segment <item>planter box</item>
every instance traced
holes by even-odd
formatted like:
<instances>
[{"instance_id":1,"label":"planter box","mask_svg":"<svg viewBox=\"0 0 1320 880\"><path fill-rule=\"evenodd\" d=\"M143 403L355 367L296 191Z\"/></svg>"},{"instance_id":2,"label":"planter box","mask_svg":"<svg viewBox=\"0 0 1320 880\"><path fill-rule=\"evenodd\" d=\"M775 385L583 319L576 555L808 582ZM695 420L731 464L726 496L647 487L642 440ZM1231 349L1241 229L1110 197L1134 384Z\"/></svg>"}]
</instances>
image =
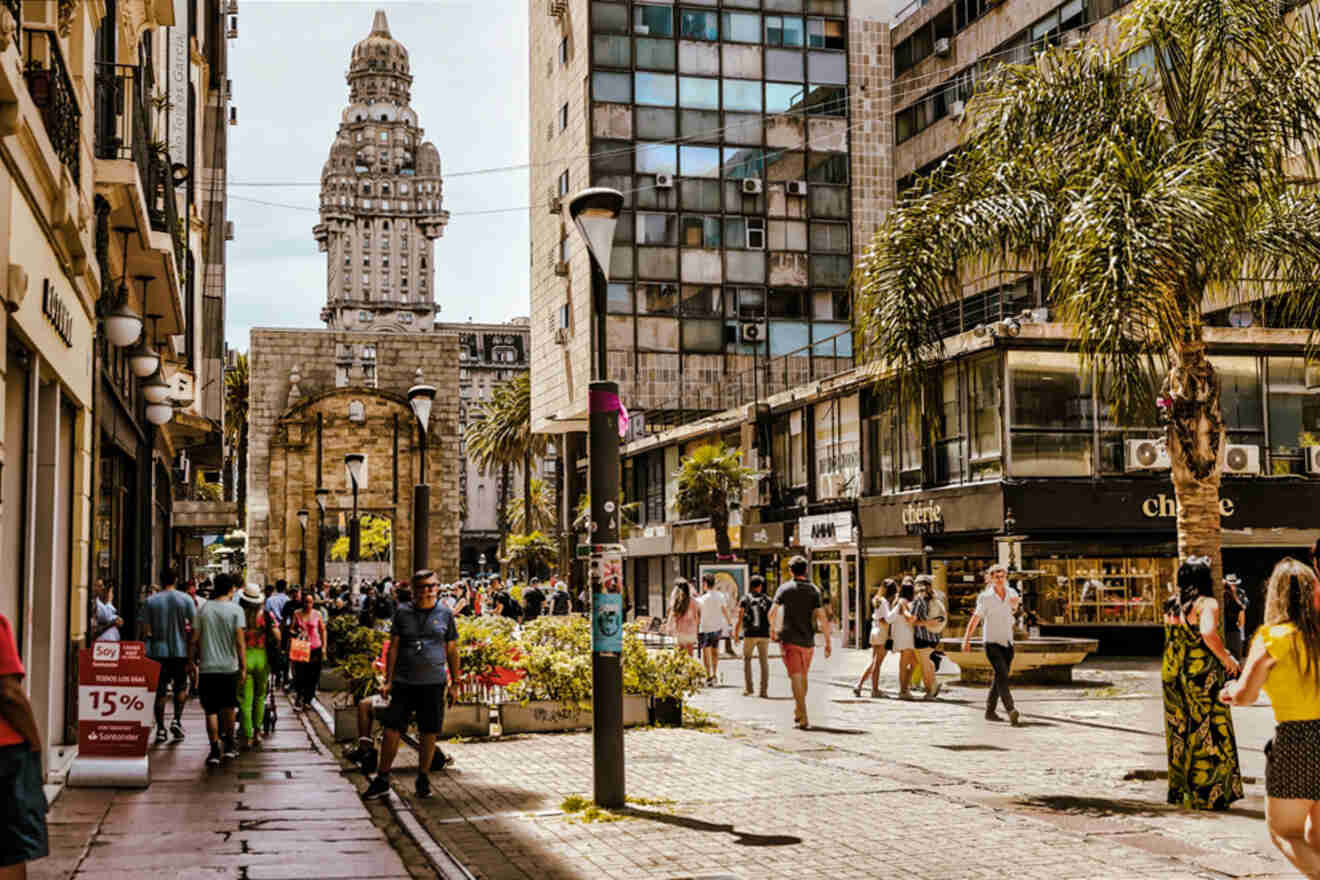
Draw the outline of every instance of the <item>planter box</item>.
<instances>
[{"instance_id":1,"label":"planter box","mask_svg":"<svg viewBox=\"0 0 1320 880\"><path fill-rule=\"evenodd\" d=\"M334 736L336 742L345 742L356 739L359 735L358 727L357 708L353 706L343 708L332 707L334 722Z\"/></svg>"},{"instance_id":2,"label":"planter box","mask_svg":"<svg viewBox=\"0 0 1320 880\"><path fill-rule=\"evenodd\" d=\"M500 720L502 733L549 732L588 729L593 727L593 714L591 709L583 709L557 701L534 701L525 705L514 703L500 704ZM648 698L637 695L623 695L623 726L643 726L649 723Z\"/></svg>"},{"instance_id":3,"label":"planter box","mask_svg":"<svg viewBox=\"0 0 1320 880\"><path fill-rule=\"evenodd\" d=\"M675 699L658 699L653 702L653 713L654 723L660 726L682 727L682 701Z\"/></svg>"},{"instance_id":4,"label":"planter box","mask_svg":"<svg viewBox=\"0 0 1320 880\"><path fill-rule=\"evenodd\" d=\"M472 704L460 703L446 709L441 733L442 737L462 736L473 737L486 737L490 735L489 707L486 703Z\"/></svg>"},{"instance_id":5,"label":"planter box","mask_svg":"<svg viewBox=\"0 0 1320 880\"><path fill-rule=\"evenodd\" d=\"M346 678L340 670L336 668L322 668L318 683L318 690L330 692L346 690L349 686Z\"/></svg>"}]
</instances>

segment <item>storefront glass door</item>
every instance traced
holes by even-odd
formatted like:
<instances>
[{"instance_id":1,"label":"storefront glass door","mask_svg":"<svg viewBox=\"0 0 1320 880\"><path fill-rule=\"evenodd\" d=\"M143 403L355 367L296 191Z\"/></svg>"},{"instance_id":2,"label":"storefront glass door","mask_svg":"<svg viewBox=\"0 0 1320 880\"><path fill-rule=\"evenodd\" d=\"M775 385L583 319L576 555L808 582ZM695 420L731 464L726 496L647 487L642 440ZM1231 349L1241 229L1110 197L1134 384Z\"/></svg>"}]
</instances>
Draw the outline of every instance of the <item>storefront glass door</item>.
<instances>
[{"instance_id":1,"label":"storefront glass door","mask_svg":"<svg viewBox=\"0 0 1320 880\"><path fill-rule=\"evenodd\" d=\"M821 588L828 618L834 631L842 633L842 644L846 646L856 646L860 630L857 591L857 556L854 552L826 551L813 554L811 575L814 582Z\"/></svg>"}]
</instances>

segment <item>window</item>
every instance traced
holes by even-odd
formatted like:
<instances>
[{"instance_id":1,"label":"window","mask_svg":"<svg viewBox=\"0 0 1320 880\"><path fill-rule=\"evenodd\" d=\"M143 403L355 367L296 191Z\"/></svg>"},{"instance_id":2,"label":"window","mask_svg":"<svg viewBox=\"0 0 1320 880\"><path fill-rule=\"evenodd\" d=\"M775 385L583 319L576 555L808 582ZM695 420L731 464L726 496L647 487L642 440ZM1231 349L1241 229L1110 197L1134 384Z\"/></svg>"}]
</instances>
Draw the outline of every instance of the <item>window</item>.
<instances>
[{"instance_id":1,"label":"window","mask_svg":"<svg viewBox=\"0 0 1320 880\"><path fill-rule=\"evenodd\" d=\"M765 86L766 105L765 109L767 113L782 113L802 110L806 92L804 87L799 83L789 83L767 82ZM797 66L801 67L800 58Z\"/></svg>"},{"instance_id":2,"label":"window","mask_svg":"<svg viewBox=\"0 0 1320 880\"><path fill-rule=\"evenodd\" d=\"M807 250L807 225L805 221L770 220L768 228L769 241L768 246L771 250L782 250L803 251Z\"/></svg>"},{"instance_id":3,"label":"window","mask_svg":"<svg viewBox=\"0 0 1320 880\"><path fill-rule=\"evenodd\" d=\"M694 317L722 317L722 300L721 289L717 286L703 285L682 285L681 292L680 311L682 315Z\"/></svg>"},{"instance_id":4,"label":"window","mask_svg":"<svg viewBox=\"0 0 1320 880\"><path fill-rule=\"evenodd\" d=\"M410 312L404 312L399 315L401 321L405 324L412 324L414 320L414 315Z\"/></svg>"},{"instance_id":5,"label":"window","mask_svg":"<svg viewBox=\"0 0 1320 880\"><path fill-rule=\"evenodd\" d=\"M568 104L564 102L559 111L559 131L563 131L567 128L568 122Z\"/></svg>"},{"instance_id":6,"label":"window","mask_svg":"<svg viewBox=\"0 0 1320 880\"><path fill-rule=\"evenodd\" d=\"M811 229L811 250L827 252L847 252L849 247L849 233L847 224L835 223L813 223Z\"/></svg>"},{"instance_id":7,"label":"window","mask_svg":"<svg viewBox=\"0 0 1320 880\"><path fill-rule=\"evenodd\" d=\"M807 181L831 184L843 184L848 182L848 155L843 153L832 154L812 153L808 155L807 166Z\"/></svg>"},{"instance_id":8,"label":"window","mask_svg":"<svg viewBox=\"0 0 1320 880\"><path fill-rule=\"evenodd\" d=\"M372 314L369 311L363 310L359 312L359 322L370 322L372 318Z\"/></svg>"},{"instance_id":9,"label":"window","mask_svg":"<svg viewBox=\"0 0 1320 880\"><path fill-rule=\"evenodd\" d=\"M689 320L681 321L681 343L683 351L703 353L719 353L723 351L725 334L723 322L718 320Z\"/></svg>"},{"instance_id":10,"label":"window","mask_svg":"<svg viewBox=\"0 0 1320 880\"><path fill-rule=\"evenodd\" d=\"M633 7L634 17L634 33L645 35L670 37L674 36L673 8L666 6L652 6L638 5Z\"/></svg>"},{"instance_id":11,"label":"window","mask_svg":"<svg viewBox=\"0 0 1320 880\"><path fill-rule=\"evenodd\" d=\"M651 174L664 173L672 175L677 174L677 149L674 144L637 142L635 149L635 166L638 174Z\"/></svg>"},{"instance_id":12,"label":"window","mask_svg":"<svg viewBox=\"0 0 1320 880\"><path fill-rule=\"evenodd\" d=\"M365 409L363 404L359 401L351 401L349 405L348 416L349 420L353 422L364 422L365 418Z\"/></svg>"},{"instance_id":13,"label":"window","mask_svg":"<svg viewBox=\"0 0 1320 880\"><path fill-rule=\"evenodd\" d=\"M804 427L804 416L805 410L797 410L789 414L788 425L788 450L789 454L788 471L790 478L790 484L794 487L804 487L807 483L806 434Z\"/></svg>"},{"instance_id":14,"label":"window","mask_svg":"<svg viewBox=\"0 0 1320 880\"><path fill-rule=\"evenodd\" d=\"M1220 381L1222 414L1229 433L1229 442L1262 445L1264 440L1263 391L1259 368L1259 361L1256 357L1212 356L1210 361Z\"/></svg>"},{"instance_id":15,"label":"window","mask_svg":"<svg viewBox=\"0 0 1320 880\"><path fill-rule=\"evenodd\" d=\"M638 286L636 306L638 314L661 315L676 315L678 306L678 287L673 284L643 284Z\"/></svg>"},{"instance_id":16,"label":"window","mask_svg":"<svg viewBox=\"0 0 1320 880\"><path fill-rule=\"evenodd\" d=\"M803 56L800 51L792 49L769 49L764 50L765 74L766 80L788 80L799 82L805 80L804 73ZM792 103L792 95L783 96L784 84L776 83L777 93L773 100L767 89L767 108L779 103L785 104L779 109L787 109L787 105ZM796 90L802 91L799 85Z\"/></svg>"},{"instance_id":17,"label":"window","mask_svg":"<svg viewBox=\"0 0 1320 880\"><path fill-rule=\"evenodd\" d=\"M607 288L607 297L606 308L608 313L617 314L633 314L633 294L631 286L626 284L610 283Z\"/></svg>"},{"instance_id":18,"label":"window","mask_svg":"<svg viewBox=\"0 0 1320 880\"><path fill-rule=\"evenodd\" d=\"M1313 362L1308 366L1303 357L1268 357L1268 410L1271 450L1271 474L1305 473L1302 449L1320 445L1320 376L1316 376L1320 368Z\"/></svg>"},{"instance_id":19,"label":"window","mask_svg":"<svg viewBox=\"0 0 1320 880\"><path fill-rule=\"evenodd\" d=\"M846 86L838 85L826 85L813 83L808 86L805 100L806 108L808 113L819 115L846 116L848 95Z\"/></svg>"},{"instance_id":20,"label":"window","mask_svg":"<svg viewBox=\"0 0 1320 880\"><path fill-rule=\"evenodd\" d=\"M803 46L803 21L801 17L793 16L765 15L764 20L765 44L771 46L798 47Z\"/></svg>"},{"instance_id":21,"label":"window","mask_svg":"<svg viewBox=\"0 0 1320 880\"><path fill-rule=\"evenodd\" d=\"M1011 463L1013 476L1089 476L1092 472L1093 395L1090 376L1082 374L1078 354L1065 352L1011 351L1008 356L1011 403Z\"/></svg>"},{"instance_id":22,"label":"window","mask_svg":"<svg viewBox=\"0 0 1320 880\"><path fill-rule=\"evenodd\" d=\"M597 34L593 36L593 64L597 66L618 67L628 67L631 63L631 42L629 37Z\"/></svg>"},{"instance_id":23,"label":"window","mask_svg":"<svg viewBox=\"0 0 1320 880\"><path fill-rule=\"evenodd\" d=\"M679 172L685 178L699 177L710 178L718 178L720 168L720 152L718 147L710 147L682 145L679 149Z\"/></svg>"},{"instance_id":24,"label":"window","mask_svg":"<svg viewBox=\"0 0 1320 880\"><path fill-rule=\"evenodd\" d=\"M595 71L592 75L592 91L594 100L610 102L630 102L632 94L630 77L624 73L614 73Z\"/></svg>"},{"instance_id":25,"label":"window","mask_svg":"<svg viewBox=\"0 0 1320 880\"><path fill-rule=\"evenodd\" d=\"M367 273L362 273L362 286L365 287L369 286L370 282L370 275Z\"/></svg>"},{"instance_id":26,"label":"window","mask_svg":"<svg viewBox=\"0 0 1320 880\"><path fill-rule=\"evenodd\" d=\"M641 245L677 245L677 219L675 215L667 214L654 214L638 213L636 219L636 244Z\"/></svg>"},{"instance_id":27,"label":"window","mask_svg":"<svg viewBox=\"0 0 1320 880\"><path fill-rule=\"evenodd\" d=\"M716 180L702 180L684 179L679 181L680 197L680 203L684 210L702 212L719 212L721 208L721 199L720 182Z\"/></svg>"},{"instance_id":28,"label":"window","mask_svg":"<svg viewBox=\"0 0 1320 880\"><path fill-rule=\"evenodd\" d=\"M640 105L659 106L674 106L677 99L676 79L674 75L638 72L634 74L635 102Z\"/></svg>"},{"instance_id":29,"label":"window","mask_svg":"<svg viewBox=\"0 0 1320 880\"><path fill-rule=\"evenodd\" d=\"M840 49L845 49L844 21L828 19L812 18L807 20L807 44L809 48Z\"/></svg>"},{"instance_id":30,"label":"window","mask_svg":"<svg viewBox=\"0 0 1320 880\"><path fill-rule=\"evenodd\" d=\"M970 362L968 366L969 390L969 477L973 480L994 479L1002 476L1001 437L1001 360L993 355Z\"/></svg>"},{"instance_id":31,"label":"window","mask_svg":"<svg viewBox=\"0 0 1320 880\"><path fill-rule=\"evenodd\" d=\"M817 498L857 497L861 489L861 464L858 408L859 398L854 396L838 398L814 406L814 449Z\"/></svg>"},{"instance_id":32,"label":"window","mask_svg":"<svg viewBox=\"0 0 1320 880\"><path fill-rule=\"evenodd\" d=\"M719 217L706 217L687 215L682 218L681 227L681 242L685 247L700 248L719 248L721 241L721 222Z\"/></svg>"},{"instance_id":33,"label":"window","mask_svg":"<svg viewBox=\"0 0 1320 880\"><path fill-rule=\"evenodd\" d=\"M566 168L558 177L557 192L559 196L564 196L568 194L570 182L569 177L569 172Z\"/></svg>"},{"instance_id":34,"label":"window","mask_svg":"<svg viewBox=\"0 0 1320 880\"><path fill-rule=\"evenodd\" d=\"M722 79L724 110L762 112L762 83L758 80L746 80Z\"/></svg>"},{"instance_id":35,"label":"window","mask_svg":"<svg viewBox=\"0 0 1320 880\"><path fill-rule=\"evenodd\" d=\"M382 131L380 133L379 140L383 143L388 143L389 137L388 132Z\"/></svg>"},{"instance_id":36,"label":"window","mask_svg":"<svg viewBox=\"0 0 1320 880\"><path fill-rule=\"evenodd\" d=\"M594 2L591 5L591 29L594 33L617 34L628 34L627 17L627 7L622 4Z\"/></svg>"},{"instance_id":37,"label":"window","mask_svg":"<svg viewBox=\"0 0 1320 880\"><path fill-rule=\"evenodd\" d=\"M638 37L636 43L637 67L669 71L673 71L676 67L676 44L671 40Z\"/></svg>"},{"instance_id":38,"label":"window","mask_svg":"<svg viewBox=\"0 0 1320 880\"><path fill-rule=\"evenodd\" d=\"M729 316L744 319L765 317L765 292L757 288L735 288L726 290L727 311Z\"/></svg>"},{"instance_id":39,"label":"window","mask_svg":"<svg viewBox=\"0 0 1320 880\"><path fill-rule=\"evenodd\" d=\"M719 109L719 80L713 78L681 77L679 81L679 106L684 108L707 109Z\"/></svg>"},{"instance_id":40,"label":"window","mask_svg":"<svg viewBox=\"0 0 1320 880\"><path fill-rule=\"evenodd\" d=\"M680 31L680 36L685 38L705 40L718 40L718 19L716 11L681 9L679 13Z\"/></svg>"},{"instance_id":41,"label":"window","mask_svg":"<svg viewBox=\"0 0 1320 880\"><path fill-rule=\"evenodd\" d=\"M568 61L568 38L566 36L561 39L559 46L559 61L561 65L566 65Z\"/></svg>"},{"instance_id":42,"label":"window","mask_svg":"<svg viewBox=\"0 0 1320 880\"><path fill-rule=\"evenodd\" d=\"M759 15L752 13L744 13L724 12L723 17L724 41L758 43L761 39L761 23Z\"/></svg>"}]
</instances>

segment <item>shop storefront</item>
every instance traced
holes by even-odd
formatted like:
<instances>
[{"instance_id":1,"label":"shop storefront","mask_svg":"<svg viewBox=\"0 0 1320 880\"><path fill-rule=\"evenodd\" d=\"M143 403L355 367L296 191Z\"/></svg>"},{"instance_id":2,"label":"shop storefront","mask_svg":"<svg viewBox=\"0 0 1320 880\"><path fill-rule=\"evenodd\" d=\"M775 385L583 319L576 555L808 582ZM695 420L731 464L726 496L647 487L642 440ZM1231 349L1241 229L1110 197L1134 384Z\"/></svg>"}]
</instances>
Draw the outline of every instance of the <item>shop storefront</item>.
<instances>
[{"instance_id":1,"label":"shop storefront","mask_svg":"<svg viewBox=\"0 0 1320 880\"><path fill-rule=\"evenodd\" d=\"M844 645L855 646L859 645L860 631L858 609L861 605L858 569L858 533L853 512L849 510L801 517L797 522L797 541L805 551L811 564L810 577L822 590L827 602L827 613L835 626L841 630Z\"/></svg>"}]
</instances>

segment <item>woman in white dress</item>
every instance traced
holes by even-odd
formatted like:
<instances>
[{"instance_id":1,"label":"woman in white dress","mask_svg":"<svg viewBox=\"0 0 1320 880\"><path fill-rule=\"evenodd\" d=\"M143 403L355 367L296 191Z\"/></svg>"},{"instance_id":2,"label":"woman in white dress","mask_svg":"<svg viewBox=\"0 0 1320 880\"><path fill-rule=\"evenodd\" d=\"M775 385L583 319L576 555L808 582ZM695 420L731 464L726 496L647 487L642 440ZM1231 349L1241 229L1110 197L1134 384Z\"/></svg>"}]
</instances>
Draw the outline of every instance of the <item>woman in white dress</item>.
<instances>
[{"instance_id":1,"label":"woman in white dress","mask_svg":"<svg viewBox=\"0 0 1320 880\"><path fill-rule=\"evenodd\" d=\"M913 605L915 597L915 587L912 578L905 578L896 601L892 603L888 619L892 641L892 650L900 652L900 669L899 673L900 691L899 698L906 700L915 699L910 692L910 685L914 670L918 664L915 642Z\"/></svg>"},{"instance_id":2,"label":"woman in white dress","mask_svg":"<svg viewBox=\"0 0 1320 880\"><path fill-rule=\"evenodd\" d=\"M876 698L886 696L879 686L879 678L881 667L890 647L890 626L888 619L891 612L891 603L895 600L898 590L897 583L892 579L887 578L873 596L872 602L873 610L869 641L872 651L871 663L861 675L853 690L856 697L861 697L863 685L869 676L871 680L871 697Z\"/></svg>"}]
</instances>

